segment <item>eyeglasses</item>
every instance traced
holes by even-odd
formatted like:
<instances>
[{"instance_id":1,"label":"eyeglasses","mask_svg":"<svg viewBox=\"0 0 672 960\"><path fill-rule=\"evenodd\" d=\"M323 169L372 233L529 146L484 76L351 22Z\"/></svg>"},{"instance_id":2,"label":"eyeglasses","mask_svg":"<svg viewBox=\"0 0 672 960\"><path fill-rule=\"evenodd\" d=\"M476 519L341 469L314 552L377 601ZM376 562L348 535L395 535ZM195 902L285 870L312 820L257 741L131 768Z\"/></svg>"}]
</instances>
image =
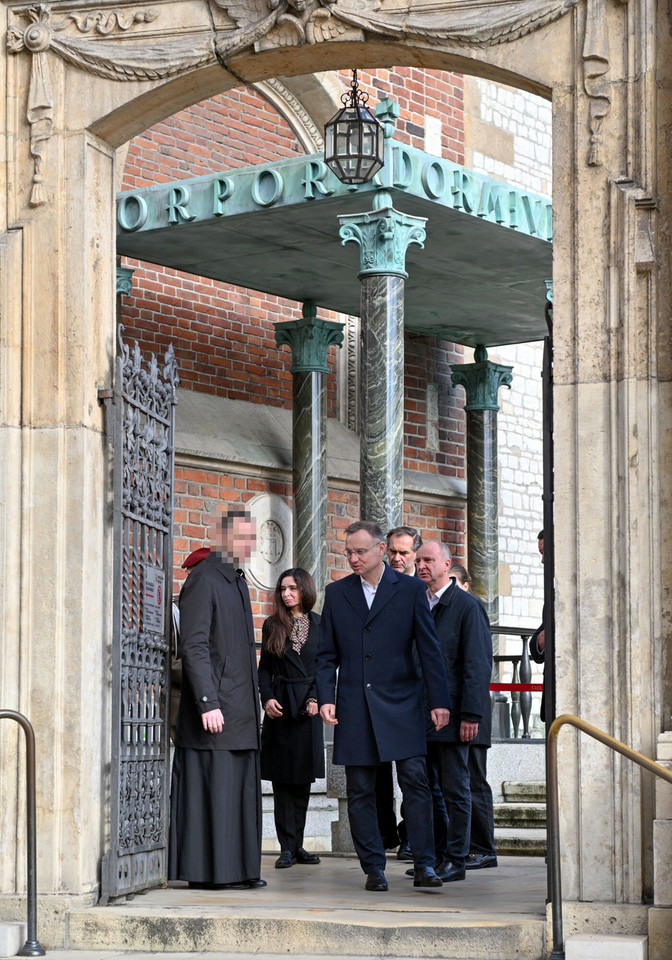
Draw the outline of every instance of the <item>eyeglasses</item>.
<instances>
[{"instance_id":1,"label":"eyeglasses","mask_svg":"<svg viewBox=\"0 0 672 960\"><path fill-rule=\"evenodd\" d=\"M349 559L354 555L361 558L365 555L375 547L379 545L383 541L379 541L372 544L367 548L359 548L351 550L347 549L343 551L343 555L348 559Z\"/></svg>"}]
</instances>

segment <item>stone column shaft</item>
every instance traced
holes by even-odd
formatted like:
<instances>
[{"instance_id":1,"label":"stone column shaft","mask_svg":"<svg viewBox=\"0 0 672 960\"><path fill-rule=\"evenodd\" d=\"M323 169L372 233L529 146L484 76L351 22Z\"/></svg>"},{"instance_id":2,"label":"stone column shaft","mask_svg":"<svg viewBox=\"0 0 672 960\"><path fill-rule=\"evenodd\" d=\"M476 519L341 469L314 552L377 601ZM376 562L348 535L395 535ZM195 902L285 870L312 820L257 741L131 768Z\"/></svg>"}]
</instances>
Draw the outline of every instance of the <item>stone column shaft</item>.
<instances>
[{"instance_id":1,"label":"stone column shaft","mask_svg":"<svg viewBox=\"0 0 672 960\"><path fill-rule=\"evenodd\" d=\"M454 385L463 384L466 393L467 435L467 541L468 561L474 592L484 603L491 623L497 623L499 616L498 506L497 398L499 386L511 384L511 367L487 361L487 351L481 345L475 350L475 363L456 366L452 369L452 381Z\"/></svg>"},{"instance_id":2,"label":"stone column shaft","mask_svg":"<svg viewBox=\"0 0 672 960\"><path fill-rule=\"evenodd\" d=\"M362 387L360 405L360 515L364 519L378 523L384 531L403 522L403 441L404 309L405 253L411 242L423 246L425 218L409 217L395 210L387 191L381 191L374 202L374 212L339 217L343 242L356 241L360 248L360 260L362 340Z\"/></svg>"},{"instance_id":3,"label":"stone column shaft","mask_svg":"<svg viewBox=\"0 0 672 960\"><path fill-rule=\"evenodd\" d=\"M469 410L466 415L467 437L467 542L469 569L475 594L484 602L491 623L498 622L499 614L498 524L497 412L490 410Z\"/></svg>"},{"instance_id":4,"label":"stone column shaft","mask_svg":"<svg viewBox=\"0 0 672 960\"><path fill-rule=\"evenodd\" d=\"M327 477L326 454L326 386L323 373L316 371L299 371L293 373L293 416L292 459L294 510L294 563L309 571L315 580L319 593L325 588L327 570Z\"/></svg>"},{"instance_id":5,"label":"stone column shaft","mask_svg":"<svg viewBox=\"0 0 672 960\"><path fill-rule=\"evenodd\" d=\"M325 375L328 371L327 350L332 343L341 344L343 340L343 323L316 319L315 304L307 300L303 306L303 314L301 320L280 322L275 325L276 344L288 344L292 351L293 397L293 435L292 439L294 524L294 565L306 569L314 578L318 593L317 609L321 609L321 600L327 577L327 496L326 426L327 419Z\"/></svg>"},{"instance_id":6,"label":"stone column shaft","mask_svg":"<svg viewBox=\"0 0 672 960\"><path fill-rule=\"evenodd\" d=\"M361 298L362 328L362 378L360 398L360 461L361 517L380 523L384 531L403 523L403 438L404 416L404 281L400 276L383 276L362 277Z\"/></svg>"}]
</instances>

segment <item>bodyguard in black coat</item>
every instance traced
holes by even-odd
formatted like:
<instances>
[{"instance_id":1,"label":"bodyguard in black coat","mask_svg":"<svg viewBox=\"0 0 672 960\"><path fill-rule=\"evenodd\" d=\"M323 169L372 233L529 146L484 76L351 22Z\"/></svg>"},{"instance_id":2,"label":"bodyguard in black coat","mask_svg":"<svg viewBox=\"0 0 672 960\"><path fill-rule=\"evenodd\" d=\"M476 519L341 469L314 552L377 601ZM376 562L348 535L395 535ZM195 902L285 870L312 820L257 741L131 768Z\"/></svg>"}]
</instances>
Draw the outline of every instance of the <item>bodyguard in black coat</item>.
<instances>
[{"instance_id":1,"label":"bodyguard in black coat","mask_svg":"<svg viewBox=\"0 0 672 960\"><path fill-rule=\"evenodd\" d=\"M497 859L494 834L494 812L492 791L487 778L487 751L491 747L492 735L492 695L488 692L482 719L479 723L477 735L469 743L469 764L471 803L471 824L469 852L465 866L467 870L497 867ZM465 567L460 564L451 563L450 577L455 579L462 590L470 591L471 579Z\"/></svg>"},{"instance_id":2,"label":"bodyguard in black coat","mask_svg":"<svg viewBox=\"0 0 672 960\"><path fill-rule=\"evenodd\" d=\"M354 574L326 587L316 671L318 697L324 722L336 725L333 760L346 766L349 817L353 839L370 890L386 890L384 849L377 822L375 795L376 766L382 761L395 760L405 807L407 827L415 864L415 886L436 886L432 829L432 806L424 760L426 750L421 685L413 655L415 645L438 729L446 723L449 705L445 671L421 581L396 573L382 563L385 543L379 526L361 520L346 529L346 554Z\"/></svg>"},{"instance_id":3,"label":"bodyguard in black coat","mask_svg":"<svg viewBox=\"0 0 672 960\"><path fill-rule=\"evenodd\" d=\"M451 716L448 726L437 732L426 715L427 738L430 755L438 761L441 771L442 788L449 816L448 853L447 860L436 869L444 882L464 879L466 858L469 852L471 805L468 762L469 758L469 743L477 737L481 723L488 718L489 688L492 666L492 643L489 624L484 608L478 599L460 588L450 576L450 553L446 545L434 542L422 544L417 556L418 574L427 586L436 630L445 662L451 699Z\"/></svg>"}]
</instances>

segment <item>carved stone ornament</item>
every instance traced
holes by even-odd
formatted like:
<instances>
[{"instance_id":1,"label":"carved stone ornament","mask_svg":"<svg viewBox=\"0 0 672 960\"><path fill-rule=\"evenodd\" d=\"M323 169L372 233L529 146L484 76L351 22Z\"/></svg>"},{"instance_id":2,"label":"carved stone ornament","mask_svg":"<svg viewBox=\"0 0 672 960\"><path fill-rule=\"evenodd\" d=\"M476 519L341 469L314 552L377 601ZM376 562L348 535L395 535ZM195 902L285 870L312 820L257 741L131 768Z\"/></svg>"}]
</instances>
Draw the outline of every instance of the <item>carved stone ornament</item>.
<instances>
[{"instance_id":1,"label":"carved stone ornament","mask_svg":"<svg viewBox=\"0 0 672 960\"><path fill-rule=\"evenodd\" d=\"M317 318L315 304L311 301L306 301L303 305L302 318L294 321L280 321L275 324L275 338L277 346L288 345L292 353L292 372L329 372L327 350L331 344L342 345L344 324L337 321L330 321Z\"/></svg>"},{"instance_id":2,"label":"carved stone ornament","mask_svg":"<svg viewBox=\"0 0 672 960\"><path fill-rule=\"evenodd\" d=\"M499 411L498 391L501 386L511 387L513 367L492 362L487 359L487 350L483 347L477 347L475 353L475 363L456 365L451 368L451 378L453 386L462 385L465 389L466 396L465 411L482 410Z\"/></svg>"},{"instance_id":3,"label":"carved stone ornament","mask_svg":"<svg viewBox=\"0 0 672 960\"><path fill-rule=\"evenodd\" d=\"M178 38L162 42L159 49L147 40L122 47L111 41L85 39L64 31L68 30L83 34L103 37L126 32L135 25L149 23L159 16L154 10L70 12L58 19L46 3L20 10L17 16L28 21L26 28L10 25L7 36L7 46L10 53L29 51L33 55L26 116L31 129L30 148L34 163L30 204L36 206L45 203L48 197L43 184L44 179L43 162L47 144L53 132L53 97L46 53L51 50L67 62L102 77L115 80L153 80L173 76L213 59L212 45L207 38L195 40L186 52L183 40Z\"/></svg>"},{"instance_id":4,"label":"carved stone ornament","mask_svg":"<svg viewBox=\"0 0 672 960\"><path fill-rule=\"evenodd\" d=\"M340 0L213 0L217 5L225 10L238 27L235 34L217 37L217 54L220 59L251 46L257 51L272 48L318 43L334 39L363 39L361 29L354 29L340 17L333 14L338 3L340 12ZM362 0L351 0L346 6L353 7L361 14L366 15L366 3Z\"/></svg>"},{"instance_id":5,"label":"carved stone ornament","mask_svg":"<svg viewBox=\"0 0 672 960\"><path fill-rule=\"evenodd\" d=\"M182 34L160 37L128 34L159 18L159 9L107 9L71 9L64 3L46 4L11 9L6 45L10 53L30 52L33 56L26 117L31 128L30 149L35 162L30 205L44 204L48 198L43 184L45 148L53 132L53 102L48 66L47 51L94 75L116 81L158 81L175 77L218 60L224 67L228 58L243 51L321 43L335 39L364 41L366 34L380 34L399 41L435 45L447 41L468 45L497 44L510 41L558 20L580 0L444 0L442 4L429 0L304 0L203 0L205 13L213 3L225 13L229 23L193 32L186 43ZM591 101L591 142L595 148L600 124L609 104L601 77L609 65L586 46L584 84Z\"/></svg>"},{"instance_id":6,"label":"carved stone ornament","mask_svg":"<svg viewBox=\"0 0 672 960\"><path fill-rule=\"evenodd\" d=\"M610 69L608 24L599 0L587 0L586 9L586 23L583 53L584 90L589 98L589 116L588 123L590 134L590 144L587 160L588 166L600 166L601 162L599 154L600 132L603 120L609 112L611 104L610 82L604 78Z\"/></svg>"},{"instance_id":7,"label":"carved stone ornament","mask_svg":"<svg viewBox=\"0 0 672 960\"><path fill-rule=\"evenodd\" d=\"M396 210L390 206L368 213L338 216L341 225L339 232L343 244L350 242L358 242L360 249L360 266L359 277L370 275L396 275L406 279L405 258L408 246L413 243L424 247L426 218L408 216Z\"/></svg>"}]
</instances>

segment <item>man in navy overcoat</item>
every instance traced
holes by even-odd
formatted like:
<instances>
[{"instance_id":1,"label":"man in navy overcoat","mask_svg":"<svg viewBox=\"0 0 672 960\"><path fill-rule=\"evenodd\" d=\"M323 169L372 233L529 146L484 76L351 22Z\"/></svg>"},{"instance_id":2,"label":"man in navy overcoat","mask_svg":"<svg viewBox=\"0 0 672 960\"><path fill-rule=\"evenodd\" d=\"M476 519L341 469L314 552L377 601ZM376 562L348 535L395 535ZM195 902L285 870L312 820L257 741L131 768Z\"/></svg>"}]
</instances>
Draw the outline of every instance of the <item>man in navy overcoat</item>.
<instances>
[{"instance_id":1,"label":"man in navy overcoat","mask_svg":"<svg viewBox=\"0 0 672 960\"><path fill-rule=\"evenodd\" d=\"M437 866L437 872L444 882L464 880L470 837L471 803L469 767L469 744L477 735L486 710L490 709L489 687L492 668L492 642L489 622L483 606L475 596L460 589L450 575L451 554L445 543L425 542L419 550L416 561L419 576L426 584L435 625L447 671L451 701L450 723L438 732L427 716L426 721L429 756L440 764L442 789L449 817L447 856L443 863Z\"/></svg>"},{"instance_id":2,"label":"man in navy overcoat","mask_svg":"<svg viewBox=\"0 0 672 960\"><path fill-rule=\"evenodd\" d=\"M445 669L422 581L395 572L383 563L385 540L378 525L360 520L346 528L346 555L354 574L326 586L316 665L316 686L323 722L335 725L333 762L345 765L350 825L354 844L367 879L366 890L386 891L385 853L377 822L375 791L376 767L382 762L396 760L398 782L403 794L408 834L414 856L414 885L422 887L442 885L435 872L432 827L432 803L425 766L426 743L421 681L414 658L415 647L429 696L432 720L437 730L448 724L450 704Z\"/></svg>"}]
</instances>

